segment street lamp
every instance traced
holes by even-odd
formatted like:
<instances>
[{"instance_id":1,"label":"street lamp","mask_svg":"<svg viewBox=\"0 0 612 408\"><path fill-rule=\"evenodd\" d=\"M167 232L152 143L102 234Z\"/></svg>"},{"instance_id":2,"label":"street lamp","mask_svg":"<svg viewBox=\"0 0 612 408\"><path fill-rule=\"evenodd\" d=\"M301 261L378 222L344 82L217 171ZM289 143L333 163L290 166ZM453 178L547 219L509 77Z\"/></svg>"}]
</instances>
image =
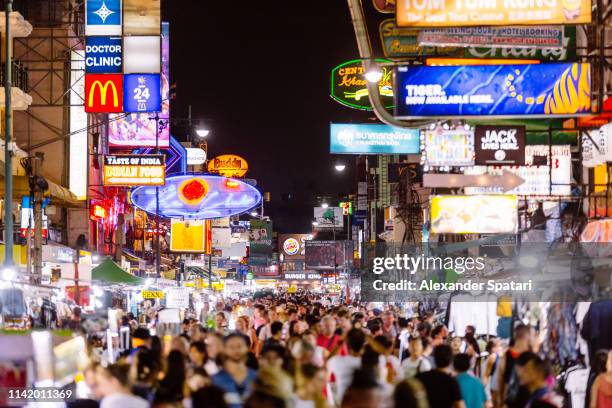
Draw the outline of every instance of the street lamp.
<instances>
[{"instance_id":1,"label":"street lamp","mask_svg":"<svg viewBox=\"0 0 612 408\"><path fill-rule=\"evenodd\" d=\"M383 72L379 66L375 62L371 61L369 65L369 67L366 73L365 72L365 77L368 81L372 83L376 83L380 82L383 76Z\"/></svg>"},{"instance_id":2,"label":"street lamp","mask_svg":"<svg viewBox=\"0 0 612 408\"><path fill-rule=\"evenodd\" d=\"M324 201L321 205L322 209L323 207L324 209L329 207L329 204L325 202Z\"/></svg>"},{"instance_id":3,"label":"street lamp","mask_svg":"<svg viewBox=\"0 0 612 408\"><path fill-rule=\"evenodd\" d=\"M312 221L312 225L315 227L319 225L320 224L316 221Z\"/></svg>"},{"instance_id":4,"label":"street lamp","mask_svg":"<svg viewBox=\"0 0 612 408\"><path fill-rule=\"evenodd\" d=\"M258 217L258 215L257 211L253 211L249 214L253 217Z\"/></svg>"},{"instance_id":5,"label":"street lamp","mask_svg":"<svg viewBox=\"0 0 612 408\"><path fill-rule=\"evenodd\" d=\"M210 130L205 128L197 128L195 131L198 137L204 139L202 138L206 138L210 133Z\"/></svg>"},{"instance_id":6,"label":"street lamp","mask_svg":"<svg viewBox=\"0 0 612 408\"><path fill-rule=\"evenodd\" d=\"M334 167L337 172L343 172L345 170L346 166L347 165L340 163L336 163Z\"/></svg>"}]
</instances>

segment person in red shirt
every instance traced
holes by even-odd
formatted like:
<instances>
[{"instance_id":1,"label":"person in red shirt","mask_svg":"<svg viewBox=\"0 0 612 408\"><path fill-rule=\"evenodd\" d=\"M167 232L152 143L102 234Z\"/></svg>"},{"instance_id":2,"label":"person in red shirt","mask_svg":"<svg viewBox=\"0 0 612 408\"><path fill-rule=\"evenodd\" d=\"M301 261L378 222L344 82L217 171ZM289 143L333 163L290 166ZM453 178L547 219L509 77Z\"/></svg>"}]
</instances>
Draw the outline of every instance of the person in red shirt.
<instances>
[{"instance_id":1,"label":"person in red shirt","mask_svg":"<svg viewBox=\"0 0 612 408\"><path fill-rule=\"evenodd\" d=\"M336 333L337 324L334 318L330 315L326 315L321 320L319 333L317 337L317 345L326 349L331 357L336 354L341 355L347 355L347 351L340 335Z\"/></svg>"}]
</instances>

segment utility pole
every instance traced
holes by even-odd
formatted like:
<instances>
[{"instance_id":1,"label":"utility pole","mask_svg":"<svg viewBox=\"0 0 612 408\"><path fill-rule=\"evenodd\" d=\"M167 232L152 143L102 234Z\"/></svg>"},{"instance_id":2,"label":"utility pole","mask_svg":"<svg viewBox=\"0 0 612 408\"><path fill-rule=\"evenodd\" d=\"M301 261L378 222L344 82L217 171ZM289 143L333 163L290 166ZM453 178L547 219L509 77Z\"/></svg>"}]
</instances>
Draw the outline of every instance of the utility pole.
<instances>
[{"instance_id":1,"label":"utility pole","mask_svg":"<svg viewBox=\"0 0 612 408\"><path fill-rule=\"evenodd\" d=\"M161 278L161 264L160 241L160 236L159 205L159 187L156 186L156 203L155 224L156 228L155 233L155 258L156 278ZM155 154L157 155L160 153L159 148L159 128L160 126L159 115L157 112L155 116L156 130L156 141Z\"/></svg>"},{"instance_id":2,"label":"utility pole","mask_svg":"<svg viewBox=\"0 0 612 408\"><path fill-rule=\"evenodd\" d=\"M33 207L34 229L34 243L33 254L34 272L32 278L31 277L32 284L40 284L42 279L42 242L43 220L42 207L44 196L44 187L39 182L42 178L42 163L44 159L44 154L38 151L32 160L33 180L31 187L34 198Z\"/></svg>"},{"instance_id":3,"label":"utility pole","mask_svg":"<svg viewBox=\"0 0 612 408\"><path fill-rule=\"evenodd\" d=\"M11 76L12 70L12 46L10 22L10 17L12 13L12 0L5 0L5 25L6 29L5 36L5 80L4 84L5 96L5 130L4 138L5 144L4 148L5 158L5 190L4 195L5 217L5 227L4 232L5 252L4 265L10 267L14 265L13 256L13 222L12 207L13 191L12 168L12 148L11 144L12 128L12 108L11 104L12 92L12 80Z\"/></svg>"}]
</instances>

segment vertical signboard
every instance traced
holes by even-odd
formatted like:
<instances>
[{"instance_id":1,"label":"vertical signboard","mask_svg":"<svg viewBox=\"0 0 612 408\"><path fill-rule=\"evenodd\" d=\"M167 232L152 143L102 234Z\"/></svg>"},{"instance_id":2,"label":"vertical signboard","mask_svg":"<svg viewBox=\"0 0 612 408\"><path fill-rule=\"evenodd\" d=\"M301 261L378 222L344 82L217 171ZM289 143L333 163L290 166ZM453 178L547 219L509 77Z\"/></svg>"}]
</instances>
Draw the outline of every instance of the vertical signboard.
<instances>
[{"instance_id":1,"label":"vertical signboard","mask_svg":"<svg viewBox=\"0 0 612 408\"><path fill-rule=\"evenodd\" d=\"M85 49L85 72L90 73L103 74L118 73L122 73L122 46L121 37L102 36L98 37L87 37Z\"/></svg>"},{"instance_id":2,"label":"vertical signboard","mask_svg":"<svg viewBox=\"0 0 612 408\"><path fill-rule=\"evenodd\" d=\"M108 35L122 35L122 5L121 0L86 0L85 13L85 36Z\"/></svg>"},{"instance_id":3,"label":"vertical signboard","mask_svg":"<svg viewBox=\"0 0 612 408\"><path fill-rule=\"evenodd\" d=\"M87 178L83 176L88 170L88 133L87 128L88 122L88 118L84 108L85 84L85 56L83 50L74 50L71 52L70 91L70 119L69 123L70 129L69 150L70 148L69 165L69 190L80 200L85 200L87 193Z\"/></svg>"}]
</instances>

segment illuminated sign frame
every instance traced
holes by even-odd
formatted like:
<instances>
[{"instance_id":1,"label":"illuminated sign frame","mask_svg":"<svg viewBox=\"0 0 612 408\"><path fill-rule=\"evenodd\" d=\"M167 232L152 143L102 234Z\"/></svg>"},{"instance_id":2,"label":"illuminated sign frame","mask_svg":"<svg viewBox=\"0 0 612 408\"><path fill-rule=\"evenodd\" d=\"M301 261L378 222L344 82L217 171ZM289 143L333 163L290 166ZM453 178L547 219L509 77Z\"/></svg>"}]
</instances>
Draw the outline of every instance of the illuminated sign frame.
<instances>
[{"instance_id":1,"label":"illuminated sign frame","mask_svg":"<svg viewBox=\"0 0 612 408\"><path fill-rule=\"evenodd\" d=\"M361 60L357 59L345 62L333 68L331 72L331 86L330 94L331 98L343 105L351 108L363 110L372 111L373 109L370 103L367 87L367 82ZM395 105L393 97L394 93L391 68L382 66L383 77L379 83L379 91L381 102L386 108L391 108ZM381 59L374 60L379 63L386 63L390 62L389 60ZM359 101L364 101L364 103L359 103Z\"/></svg>"},{"instance_id":2,"label":"illuminated sign frame","mask_svg":"<svg viewBox=\"0 0 612 408\"><path fill-rule=\"evenodd\" d=\"M420 152L420 148L419 137L420 133L419 129L407 129L395 127L384 124L340 124L332 123L330 126L330 153L335 154L416 154Z\"/></svg>"},{"instance_id":3,"label":"illuminated sign frame","mask_svg":"<svg viewBox=\"0 0 612 408\"><path fill-rule=\"evenodd\" d=\"M84 100L85 111L89 113L119 113L123 112L123 75L119 74L85 74L85 102ZM98 95L97 100L93 100ZM112 102L112 106L107 106Z\"/></svg>"},{"instance_id":4,"label":"illuminated sign frame","mask_svg":"<svg viewBox=\"0 0 612 408\"><path fill-rule=\"evenodd\" d=\"M232 154L223 154L215 157L209 160L208 163L207 168L210 173L218 174L225 177L237 177L239 178L245 176L249 169L248 162L243 157Z\"/></svg>"},{"instance_id":5,"label":"illuminated sign frame","mask_svg":"<svg viewBox=\"0 0 612 408\"><path fill-rule=\"evenodd\" d=\"M165 183L165 174L166 168L164 155L104 155L103 182L104 186L121 186L125 187L144 186L163 186Z\"/></svg>"},{"instance_id":6,"label":"illuminated sign frame","mask_svg":"<svg viewBox=\"0 0 612 408\"><path fill-rule=\"evenodd\" d=\"M459 195L438 195L430 197L431 225L431 232L436 233L464 234L505 233L516 233L518 229L518 201L516 195L479 195L475 196Z\"/></svg>"},{"instance_id":7,"label":"illuminated sign frame","mask_svg":"<svg viewBox=\"0 0 612 408\"><path fill-rule=\"evenodd\" d=\"M86 38L85 43L85 72L89 74L113 74L122 73L123 69L122 54L122 41L121 37L107 36L91 36Z\"/></svg>"},{"instance_id":8,"label":"illuminated sign frame","mask_svg":"<svg viewBox=\"0 0 612 408\"><path fill-rule=\"evenodd\" d=\"M198 220L219 218L242 214L261 204L262 194L254 187L240 180L214 175L197 173L185 175L174 175L166 178L165 186L159 188L159 215L164 218L177 219L193 219ZM156 187L145 186L133 189L131 193L131 199L134 206L150 214L155 214L156 208ZM178 189L182 189L183 193L187 200L181 200ZM189 184L189 181L207 186L207 188ZM188 194L185 194L185 189L188 189Z\"/></svg>"},{"instance_id":9,"label":"illuminated sign frame","mask_svg":"<svg viewBox=\"0 0 612 408\"><path fill-rule=\"evenodd\" d=\"M134 113L161 112L161 82L160 74L126 74L124 77L124 112Z\"/></svg>"}]
</instances>

